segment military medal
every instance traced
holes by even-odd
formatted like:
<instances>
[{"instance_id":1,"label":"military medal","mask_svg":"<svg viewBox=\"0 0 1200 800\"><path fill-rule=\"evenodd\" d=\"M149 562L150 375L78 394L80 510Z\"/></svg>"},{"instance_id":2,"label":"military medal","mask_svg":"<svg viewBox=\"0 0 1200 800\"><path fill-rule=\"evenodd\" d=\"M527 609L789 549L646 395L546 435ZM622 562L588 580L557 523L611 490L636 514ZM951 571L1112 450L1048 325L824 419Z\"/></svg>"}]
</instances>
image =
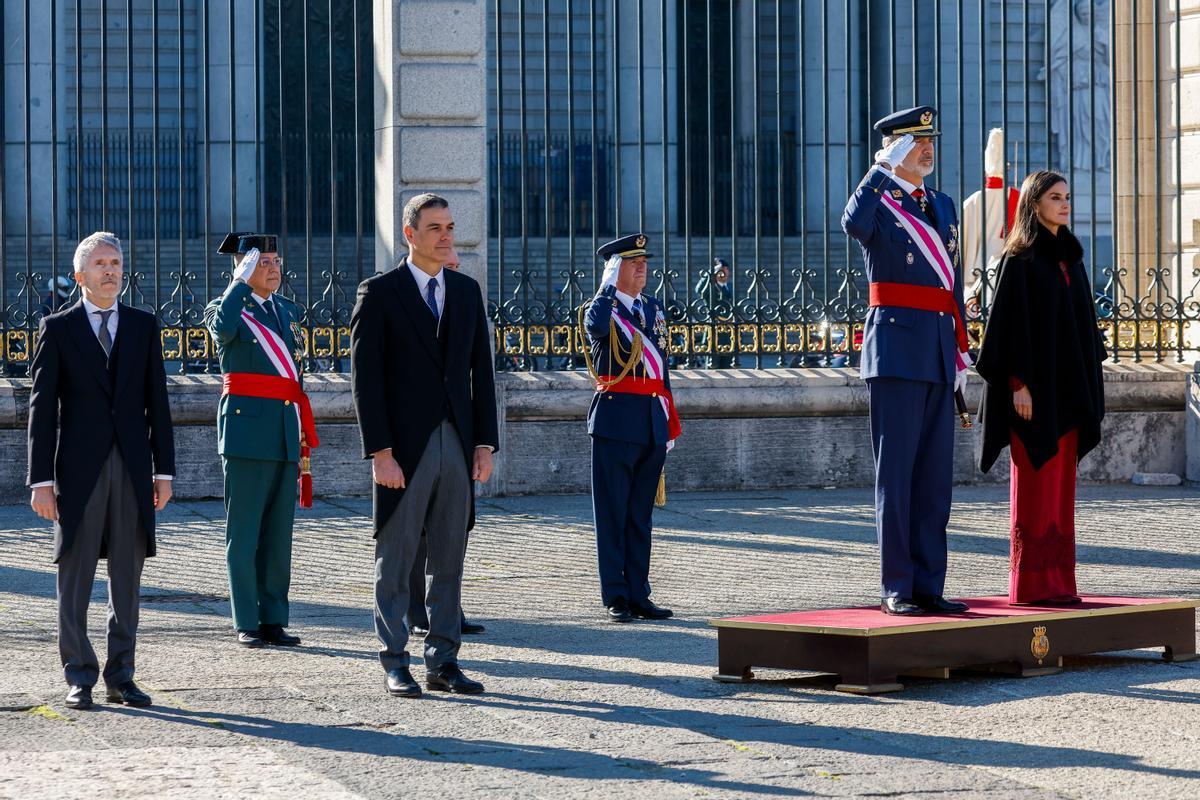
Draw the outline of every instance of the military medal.
<instances>
[{"instance_id":1,"label":"military medal","mask_svg":"<svg viewBox=\"0 0 1200 800\"><path fill-rule=\"evenodd\" d=\"M667 326L663 316L660 313L656 318L654 325L654 332L656 336L659 349L666 353L668 343L667 332Z\"/></svg>"},{"instance_id":2,"label":"military medal","mask_svg":"<svg viewBox=\"0 0 1200 800\"><path fill-rule=\"evenodd\" d=\"M950 239L947 245L947 249L952 253L957 249L957 239L958 233L955 225L951 224L949 227L950 233Z\"/></svg>"},{"instance_id":3,"label":"military medal","mask_svg":"<svg viewBox=\"0 0 1200 800\"><path fill-rule=\"evenodd\" d=\"M898 199L902 198L903 194L902 190L898 189L892 189L891 192L894 198Z\"/></svg>"}]
</instances>

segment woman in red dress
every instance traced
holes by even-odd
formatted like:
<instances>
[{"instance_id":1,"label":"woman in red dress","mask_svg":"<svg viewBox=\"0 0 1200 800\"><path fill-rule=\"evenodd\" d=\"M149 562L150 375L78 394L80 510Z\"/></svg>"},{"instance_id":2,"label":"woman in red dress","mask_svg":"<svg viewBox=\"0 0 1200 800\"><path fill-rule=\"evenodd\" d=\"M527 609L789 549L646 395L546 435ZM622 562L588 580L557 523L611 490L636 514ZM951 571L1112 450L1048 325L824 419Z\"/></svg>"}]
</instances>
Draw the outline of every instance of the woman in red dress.
<instances>
[{"instance_id":1,"label":"woman in red dress","mask_svg":"<svg viewBox=\"0 0 1200 800\"><path fill-rule=\"evenodd\" d=\"M1005 446L1011 448L1011 497L1010 604L1078 604L1075 576L1074 506L1077 462L1099 443L1104 404L1101 363L1108 357L1097 325L1093 298L1083 260L1083 248L1067 227L1070 217L1069 184L1060 173L1041 171L1030 174L1023 183L1013 225L1006 239L1002 261L977 366L986 383L980 413L984 441L980 466L987 473Z\"/></svg>"}]
</instances>

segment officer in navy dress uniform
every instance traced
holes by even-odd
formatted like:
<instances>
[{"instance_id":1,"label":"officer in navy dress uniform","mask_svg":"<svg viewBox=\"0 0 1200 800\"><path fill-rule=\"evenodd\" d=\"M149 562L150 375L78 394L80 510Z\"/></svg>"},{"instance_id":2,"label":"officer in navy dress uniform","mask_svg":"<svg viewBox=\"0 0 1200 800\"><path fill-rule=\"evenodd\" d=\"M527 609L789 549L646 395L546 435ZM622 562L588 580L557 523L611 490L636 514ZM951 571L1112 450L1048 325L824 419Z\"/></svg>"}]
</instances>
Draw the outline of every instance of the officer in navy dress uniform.
<instances>
[{"instance_id":1,"label":"officer in navy dress uniform","mask_svg":"<svg viewBox=\"0 0 1200 800\"><path fill-rule=\"evenodd\" d=\"M881 609L888 614L962 613L968 606L943 598L947 561L946 532L951 506L954 426L953 393L964 385L969 358L964 349L962 279L958 256L958 228L955 205L949 197L924 185L924 178L934 170L935 110L927 105L893 113L873 125L885 137L872 167L849 199L841 221L845 232L861 244L872 301L864 327L860 374L868 384L870 421L876 472L876 519L881 558Z\"/></svg>"},{"instance_id":2,"label":"officer in navy dress uniform","mask_svg":"<svg viewBox=\"0 0 1200 800\"><path fill-rule=\"evenodd\" d=\"M592 438L592 493L602 600L610 621L624 623L634 618L666 619L674 613L651 602L649 577L653 508L658 494L667 452L680 430L670 391L668 331L663 307L657 299L643 294L647 272L646 236L638 233L606 243L596 251L606 264L599 292L580 318L589 345L588 368L597 388L588 415L588 431Z\"/></svg>"}]
</instances>

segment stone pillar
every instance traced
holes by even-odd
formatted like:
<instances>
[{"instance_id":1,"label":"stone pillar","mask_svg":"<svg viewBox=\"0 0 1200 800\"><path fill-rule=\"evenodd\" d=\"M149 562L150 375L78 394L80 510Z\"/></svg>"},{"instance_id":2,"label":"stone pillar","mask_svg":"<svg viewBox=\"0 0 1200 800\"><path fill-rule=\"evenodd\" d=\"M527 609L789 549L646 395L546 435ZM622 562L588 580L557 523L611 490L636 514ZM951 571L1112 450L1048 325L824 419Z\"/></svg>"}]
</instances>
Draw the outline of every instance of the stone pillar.
<instances>
[{"instance_id":1,"label":"stone pillar","mask_svg":"<svg viewBox=\"0 0 1200 800\"><path fill-rule=\"evenodd\" d=\"M1117 174L1116 199L1116 264L1127 271L1122 284L1131 298L1135 291L1156 303L1158 294L1148 291L1148 270L1163 269L1160 280L1167 294L1184 302L1195 301L1193 269L1200 267L1200 52L1194 45L1200 35L1200 0L1154 0L1145 3L1115 0L1113 79L1116 90L1115 106ZM1178 25L1181 43L1179 73L1176 69L1176 29ZM1176 331L1163 330L1167 348L1173 346ZM1143 328L1142 341L1153 335L1152 324ZM1181 231L1177 231L1177 213L1182 215ZM1194 341L1198 332L1190 331L1187 338ZM1153 54L1156 42L1158 47L1157 65ZM1176 149L1181 148L1182 158L1177 162ZM1182 276L1182 292L1177 282ZM1157 119L1154 104L1158 100Z\"/></svg>"},{"instance_id":2,"label":"stone pillar","mask_svg":"<svg viewBox=\"0 0 1200 800\"><path fill-rule=\"evenodd\" d=\"M487 207L485 30L488 5L484 0L374 0L376 246L375 265L377 272L391 269L406 252L402 216L404 204L414 195L431 190L449 200L456 224L456 242L463 270L486 288L486 211Z\"/></svg>"}]
</instances>

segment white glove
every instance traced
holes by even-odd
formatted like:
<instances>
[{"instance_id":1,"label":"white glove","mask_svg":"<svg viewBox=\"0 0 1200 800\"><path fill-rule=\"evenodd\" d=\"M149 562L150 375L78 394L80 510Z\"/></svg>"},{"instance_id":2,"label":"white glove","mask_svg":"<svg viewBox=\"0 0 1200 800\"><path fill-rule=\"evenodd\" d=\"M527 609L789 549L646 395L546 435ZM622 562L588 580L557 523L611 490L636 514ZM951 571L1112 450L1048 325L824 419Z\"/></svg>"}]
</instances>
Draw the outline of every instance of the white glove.
<instances>
[{"instance_id":1,"label":"white glove","mask_svg":"<svg viewBox=\"0 0 1200 800\"><path fill-rule=\"evenodd\" d=\"M905 134L875 153L875 163L888 165L892 169L900 165L915 146L915 140L911 134Z\"/></svg>"},{"instance_id":2,"label":"white glove","mask_svg":"<svg viewBox=\"0 0 1200 800\"><path fill-rule=\"evenodd\" d=\"M619 255L613 255L605 262L605 266L600 283L600 289L602 290L608 286L615 286L620 267L623 260Z\"/></svg>"},{"instance_id":3,"label":"white glove","mask_svg":"<svg viewBox=\"0 0 1200 800\"><path fill-rule=\"evenodd\" d=\"M968 369L957 370L954 385L954 392L965 391L967 384Z\"/></svg>"},{"instance_id":4,"label":"white glove","mask_svg":"<svg viewBox=\"0 0 1200 800\"><path fill-rule=\"evenodd\" d=\"M256 248L251 248L244 256L238 267L234 270L233 277L234 281L239 281L247 283L254 273L261 256L260 251Z\"/></svg>"}]
</instances>

